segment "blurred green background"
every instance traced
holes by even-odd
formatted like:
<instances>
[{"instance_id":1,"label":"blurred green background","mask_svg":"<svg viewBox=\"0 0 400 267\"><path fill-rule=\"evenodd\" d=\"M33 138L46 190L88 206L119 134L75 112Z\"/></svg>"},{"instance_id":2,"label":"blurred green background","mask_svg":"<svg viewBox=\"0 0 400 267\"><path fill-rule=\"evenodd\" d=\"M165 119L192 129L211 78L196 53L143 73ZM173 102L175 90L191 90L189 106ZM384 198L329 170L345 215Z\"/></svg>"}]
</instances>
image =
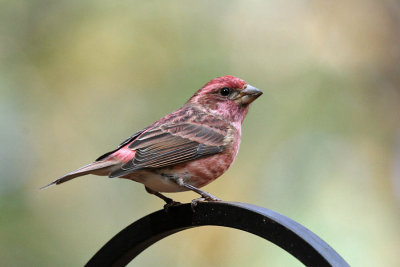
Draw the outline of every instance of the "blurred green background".
<instances>
[{"instance_id":1,"label":"blurred green background","mask_svg":"<svg viewBox=\"0 0 400 267\"><path fill-rule=\"evenodd\" d=\"M303 1L46 1L0 1L0 120L1 124L0 177L0 266L82 266L110 237L135 220L163 206L160 200L146 193L142 185L130 181L89 176L40 192L39 187L68 172L90 162L103 153L112 149L131 134L181 106L197 89L212 78L228 74L238 76L264 91L264 95L254 103L243 125L242 147L235 163L228 172L204 189L223 199L251 203L275 210L305 225L328 243L353 266L400 266L400 2L393 0ZM131 265L149 266L301 266L294 258L268 242L243 232L213 227L205 227L183 232L163 240L142 253ZM198 196L191 192L168 195L180 201L189 201Z\"/></svg>"}]
</instances>

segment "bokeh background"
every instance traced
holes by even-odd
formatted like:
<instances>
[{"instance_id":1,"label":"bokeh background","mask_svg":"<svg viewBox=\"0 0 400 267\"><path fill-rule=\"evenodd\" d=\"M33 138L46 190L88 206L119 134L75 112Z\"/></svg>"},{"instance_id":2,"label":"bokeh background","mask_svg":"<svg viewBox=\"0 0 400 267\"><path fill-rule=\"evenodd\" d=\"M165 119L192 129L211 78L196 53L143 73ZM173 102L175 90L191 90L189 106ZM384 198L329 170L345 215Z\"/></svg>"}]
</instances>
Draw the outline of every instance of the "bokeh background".
<instances>
[{"instance_id":1,"label":"bokeh background","mask_svg":"<svg viewBox=\"0 0 400 267\"><path fill-rule=\"evenodd\" d=\"M40 192L39 187L68 172L90 162L103 153L112 149L131 134L179 107L203 84L214 77L230 74L240 77L264 91L264 95L254 103L244 123L241 149L235 163L228 172L204 189L224 199L251 203L278 211L306 226L326 241L353 266L400 266L400 4L397 0L297 1L86 1L12 0L0 2L0 141L0 266L81 266L113 235L135 220L162 207L161 201L145 192L142 185L130 181L88 176ZM185 231L161 241L144 252L130 265L145 266L301 266L295 259L270 243L243 232L213 227ZM180 201L189 201L197 196L191 192L170 195Z\"/></svg>"}]
</instances>

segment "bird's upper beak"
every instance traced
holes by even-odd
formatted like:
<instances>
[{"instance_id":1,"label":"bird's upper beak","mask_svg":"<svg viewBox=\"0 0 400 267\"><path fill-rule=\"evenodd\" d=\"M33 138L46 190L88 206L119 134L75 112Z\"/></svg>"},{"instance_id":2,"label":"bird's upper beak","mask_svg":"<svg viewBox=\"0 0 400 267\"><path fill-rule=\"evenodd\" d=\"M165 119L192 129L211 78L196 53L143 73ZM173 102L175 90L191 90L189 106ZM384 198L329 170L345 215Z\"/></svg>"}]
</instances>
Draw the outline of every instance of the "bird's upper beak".
<instances>
[{"instance_id":1,"label":"bird's upper beak","mask_svg":"<svg viewBox=\"0 0 400 267\"><path fill-rule=\"evenodd\" d=\"M256 88L248 84L247 84L246 88L241 91L240 94L239 99L241 104L244 105L249 104L263 94L263 92Z\"/></svg>"}]
</instances>

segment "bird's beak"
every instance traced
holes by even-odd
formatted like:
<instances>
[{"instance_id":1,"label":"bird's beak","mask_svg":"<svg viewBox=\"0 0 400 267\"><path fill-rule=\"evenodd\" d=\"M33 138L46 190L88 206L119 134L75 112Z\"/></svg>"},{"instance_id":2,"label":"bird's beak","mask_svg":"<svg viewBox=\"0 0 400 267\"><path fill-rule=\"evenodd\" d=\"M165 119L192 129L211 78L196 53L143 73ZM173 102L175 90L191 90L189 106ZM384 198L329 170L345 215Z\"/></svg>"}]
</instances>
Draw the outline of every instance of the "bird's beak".
<instances>
[{"instance_id":1,"label":"bird's beak","mask_svg":"<svg viewBox=\"0 0 400 267\"><path fill-rule=\"evenodd\" d=\"M241 91L240 94L239 98L242 105L246 105L251 103L252 102L256 99L263 94L263 92L256 88L248 84L247 84L246 88Z\"/></svg>"}]
</instances>

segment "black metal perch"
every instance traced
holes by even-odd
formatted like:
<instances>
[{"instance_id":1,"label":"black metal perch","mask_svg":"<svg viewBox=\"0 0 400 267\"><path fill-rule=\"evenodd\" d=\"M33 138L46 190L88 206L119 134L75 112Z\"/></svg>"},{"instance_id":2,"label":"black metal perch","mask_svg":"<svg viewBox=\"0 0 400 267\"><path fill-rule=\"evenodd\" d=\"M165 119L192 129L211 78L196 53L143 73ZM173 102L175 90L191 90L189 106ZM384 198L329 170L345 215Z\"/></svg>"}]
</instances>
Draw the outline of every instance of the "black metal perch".
<instances>
[{"instance_id":1,"label":"black metal perch","mask_svg":"<svg viewBox=\"0 0 400 267\"><path fill-rule=\"evenodd\" d=\"M326 243L316 235L298 223L276 212L263 208L248 204L233 202L199 202L194 211L189 203L171 207L168 211L160 210L141 218L124 229L115 236L98 251L85 266L125 266L145 249L163 238L183 230L195 227L210 225L228 227L238 229L252 233L266 239L282 248L294 256L306 266L349 266L342 257L338 254Z\"/></svg>"}]
</instances>

